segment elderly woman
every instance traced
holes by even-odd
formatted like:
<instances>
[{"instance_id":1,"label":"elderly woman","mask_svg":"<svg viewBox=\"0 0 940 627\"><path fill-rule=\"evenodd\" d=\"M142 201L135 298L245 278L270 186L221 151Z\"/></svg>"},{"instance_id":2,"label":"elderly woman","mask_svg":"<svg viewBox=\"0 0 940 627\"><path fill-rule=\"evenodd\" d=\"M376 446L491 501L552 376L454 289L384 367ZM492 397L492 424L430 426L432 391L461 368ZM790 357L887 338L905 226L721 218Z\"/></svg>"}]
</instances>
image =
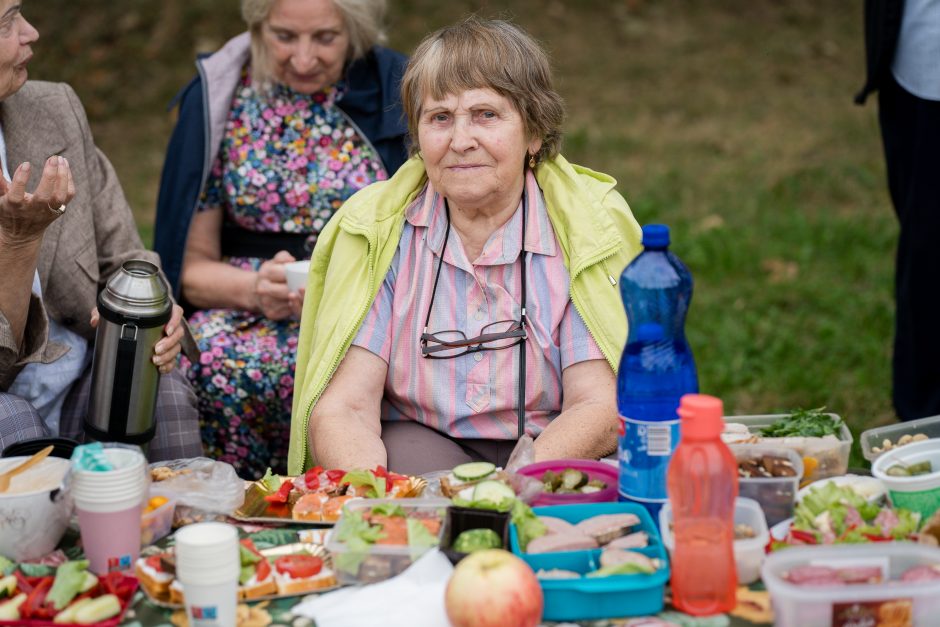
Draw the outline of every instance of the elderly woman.
<instances>
[{"instance_id":1,"label":"elderly woman","mask_svg":"<svg viewBox=\"0 0 940 627\"><path fill-rule=\"evenodd\" d=\"M283 472L286 460L295 356L302 292L288 291L284 264L307 258L326 222L350 195L374 181L384 180L404 162L406 130L398 101L398 87L405 62L404 56L376 45L381 39L385 0L242 0L242 13L250 29L198 64L201 73L182 93L179 120L169 146L159 197L155 243L168 275L185 302L196 311L189 319L203 353L200 363L188 364L188 373L199 396L203 438L209 454L235 465L243 477L260 477L268 466Z\"/></svg>"},{"instance_id":2,"label":"elderly woman","mask_svg":"<svg viewBox=\"0 0 940 627\"><path fill-rule=\"evenodd\" d=\"M535 458L600 457L613 451L616 440L615 368L626 336L626 321L614 278L640 249L640 229L610 177L571 164L558 154L563 105L553 86L547 56L531 38L510 23L472 18L427 37L416 51L403 77L402 98L416 155L388 181L370 186L348 201L325 230L314 253L302 320L288 470L295 474L314 462L329 467L352 468L386 464L397 472L418 473L479 459L502 465L523 432L535 438Z\"/></svg>"}]
</instances>

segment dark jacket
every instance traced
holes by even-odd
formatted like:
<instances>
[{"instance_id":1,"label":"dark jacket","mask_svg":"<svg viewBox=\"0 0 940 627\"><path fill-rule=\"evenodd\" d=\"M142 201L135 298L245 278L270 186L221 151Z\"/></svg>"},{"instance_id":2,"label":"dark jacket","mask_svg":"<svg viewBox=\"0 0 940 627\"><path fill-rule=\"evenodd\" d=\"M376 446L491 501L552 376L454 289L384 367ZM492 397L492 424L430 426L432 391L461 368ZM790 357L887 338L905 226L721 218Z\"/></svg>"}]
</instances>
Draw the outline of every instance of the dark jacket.
<instances>
[{"instance_id":1,"label":"dark jacket","mask_svg":"<svg viewBox=\"0 0 940 627\"><path fill-rule=\"evenodd\" d=\"M855 97L856 104L864 104L868 95L883 86L890 74L899 36L904 5L904 0L865 0L865 16L866 80L865 84Z\"/></svg>"},{"instance_id":2,"label":"dark jacket","mask_svg":"<svg viewBox=\"0 0 940 627\"><path fill-rule=\"evenodd\" d=\"M197 64L201 72L177 95L171 106L179 103L178 121L169 142L160 184L155 225L154 248L160 256L163 268L177 298L179 298L182 263L191 219L217 150L208 155L207 137L210 133L210 108L207 101L204 73L200 60ZM390 176L407 160L406 140L407 128L400 102L399 87L407 60L405 56L386 48L374 47L365 57L350 64L345 75L347 90L338 105L353 121L377 150Z\"/></svg>"}]
</instances>

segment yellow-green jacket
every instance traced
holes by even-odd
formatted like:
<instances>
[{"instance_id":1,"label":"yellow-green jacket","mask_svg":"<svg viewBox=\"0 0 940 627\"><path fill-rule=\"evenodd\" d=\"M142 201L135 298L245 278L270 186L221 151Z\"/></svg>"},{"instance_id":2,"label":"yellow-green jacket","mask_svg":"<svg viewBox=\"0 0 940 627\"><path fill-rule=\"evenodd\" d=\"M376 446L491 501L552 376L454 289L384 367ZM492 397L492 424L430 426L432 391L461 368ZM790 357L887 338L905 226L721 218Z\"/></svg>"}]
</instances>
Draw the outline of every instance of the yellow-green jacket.
<instances>
[{"instance_id":1,"label":"yellow-green jacket","mask_svg":"<svg viewBox=\"0 0 940 627\"><path fill-rule=\"evenodd\" d=\"M348 349L368 311L390 267L401 237L406 209L424 187L426 176L423 161L417 156L405 163L391 179L370 185L350 198L324 228L314 249L306 291L297 354L288 472L293 475L301 473L313 464L307 445L308 419L313 408ZM616 282L622 270L641 250L641 230L624 199L615 189L616 181L611 177L570 163L560 155L539 165L535 173L569 273L572 301L615 373L627 335L626 319Z\"/></svg>"}]
</instances>

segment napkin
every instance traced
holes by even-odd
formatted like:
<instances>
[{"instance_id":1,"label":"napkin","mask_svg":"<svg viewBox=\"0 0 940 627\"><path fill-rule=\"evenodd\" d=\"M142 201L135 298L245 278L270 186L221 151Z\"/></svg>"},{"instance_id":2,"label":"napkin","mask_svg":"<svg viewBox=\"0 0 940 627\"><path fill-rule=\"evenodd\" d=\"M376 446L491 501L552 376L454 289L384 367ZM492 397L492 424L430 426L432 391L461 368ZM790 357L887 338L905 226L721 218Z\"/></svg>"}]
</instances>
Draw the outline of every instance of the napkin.
<instances>
[{"instance_id":1,"label":"napkin","mask_svg":"<svg viewBox=\"0 0 940 627\"><path fill-rule=\"evenodd\" d=\"M369 585L343 588L334 592L326 593L293 607L292 613L314 619L318 627L373 627L377 625L411 627L449 627L444 602L445 588L454 568L448 560L438 549L432 548L401 574L385 581Z\"/></svg>"}]
</instances>

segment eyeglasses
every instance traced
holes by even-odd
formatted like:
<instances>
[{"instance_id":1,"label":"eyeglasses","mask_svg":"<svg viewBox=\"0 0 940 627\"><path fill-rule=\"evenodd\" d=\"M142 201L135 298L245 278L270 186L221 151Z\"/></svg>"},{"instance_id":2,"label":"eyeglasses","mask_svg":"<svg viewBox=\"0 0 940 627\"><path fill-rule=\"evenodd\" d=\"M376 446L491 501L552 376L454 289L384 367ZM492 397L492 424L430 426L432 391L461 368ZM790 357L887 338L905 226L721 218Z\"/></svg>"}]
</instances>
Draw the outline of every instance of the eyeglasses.
<instances>
[{"instance_id":1,"label":"eyeglasses","mask_svg":"<svg viewBox=\"0 0 940 627\"><path fill-rule=\"evenodd\" d=\"M500 350L519 345L519 359L517 403L518 438L525 434L525 383L526 361L525 355L526 325L526 278L525 257L526 213L527 203L524 189L522 199L522 239L520 257L522 264L521 286L522 290L519 320L504 320L491 323L483 327L479 335L469 338L461 330L449 330L429 333L428 328L451 226L449 207L446 198L444 202L447 224L423 332L420 339L422 357L430 359L450 359L473 353L491 350Z\"/></svg>"}]
</instances>

